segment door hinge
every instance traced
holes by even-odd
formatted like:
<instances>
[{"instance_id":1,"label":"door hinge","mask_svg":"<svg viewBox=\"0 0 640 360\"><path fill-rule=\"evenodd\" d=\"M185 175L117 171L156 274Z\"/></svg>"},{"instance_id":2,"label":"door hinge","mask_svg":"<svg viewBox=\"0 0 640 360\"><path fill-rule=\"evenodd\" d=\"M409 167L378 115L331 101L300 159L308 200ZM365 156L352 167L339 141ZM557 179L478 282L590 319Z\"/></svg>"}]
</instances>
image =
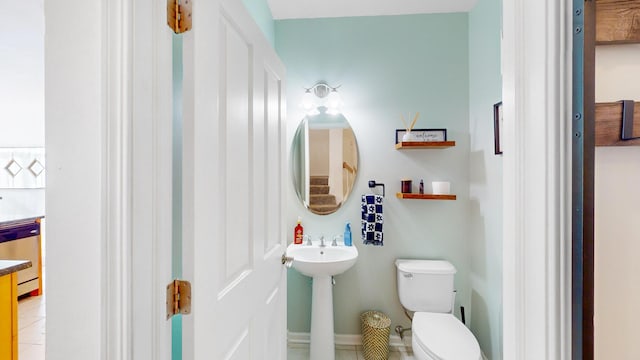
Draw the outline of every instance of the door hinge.
<instances>
[{"instance_id":1,"label":"door hinge","mask_svg":"<svg viewBox=\"0 0 640 360\"><path fill-rule=\"evenodd\" d=\"M167 0L167 22L169 26L176 34L180 34L190 30L192 27L192 0Z\"/></svg>"},{"instance_id":2,"label":"door hinge","mask_svg":"<svg viewBox=\"0 0 640 360\"><path fill-rule=\"evenodd\" d=\"M190 314L191 310L191 284L187 281L176 279L167 285L167 295L166 300L167 320L178 313L183 315Z\"/></svg>"}]
</instances>

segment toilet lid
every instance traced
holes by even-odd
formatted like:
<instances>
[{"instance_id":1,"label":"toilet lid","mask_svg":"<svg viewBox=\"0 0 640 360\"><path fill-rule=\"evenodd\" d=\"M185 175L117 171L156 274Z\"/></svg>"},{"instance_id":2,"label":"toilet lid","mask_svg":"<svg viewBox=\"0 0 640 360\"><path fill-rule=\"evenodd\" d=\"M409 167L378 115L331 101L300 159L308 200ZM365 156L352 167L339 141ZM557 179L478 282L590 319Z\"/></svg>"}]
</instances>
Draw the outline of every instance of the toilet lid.
<instances>
[{"instance_id":1,"label":"toilet lid","mask_svg":"<svg viewBox=\"0 0 640 360\"><path fill-rule=\"evenodd\" d=\"M416 339L419 346L428 354L435 359L452 360L464 360L469 359L476 360L480 358L480 349L476 339L469 329L460 321L451 314L443 313L437 313L415 312L412 323L412 334Z\"/></svg>"}]
</instances>

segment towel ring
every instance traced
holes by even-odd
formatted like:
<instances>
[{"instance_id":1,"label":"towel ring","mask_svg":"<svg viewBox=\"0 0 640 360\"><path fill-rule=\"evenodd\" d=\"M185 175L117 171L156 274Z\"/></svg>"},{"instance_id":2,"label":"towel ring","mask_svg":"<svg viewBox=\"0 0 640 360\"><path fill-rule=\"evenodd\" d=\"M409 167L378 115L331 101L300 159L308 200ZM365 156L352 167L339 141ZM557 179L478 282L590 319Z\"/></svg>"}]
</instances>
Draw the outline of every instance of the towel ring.
<instances>
[{"instance_id":1,"label":"towel ring","mask_svg":"<svg viewBox=\"0 0 640 360\"><path fill-rule=\"evenodd\" d=\"M385 197L385 185L382 183L376 183L376 181L374 180L369 180L368 184L369 188L373 189L376 187L381 186L383 189L383 195L381 196Z\"/></svg>"}]
</instances>

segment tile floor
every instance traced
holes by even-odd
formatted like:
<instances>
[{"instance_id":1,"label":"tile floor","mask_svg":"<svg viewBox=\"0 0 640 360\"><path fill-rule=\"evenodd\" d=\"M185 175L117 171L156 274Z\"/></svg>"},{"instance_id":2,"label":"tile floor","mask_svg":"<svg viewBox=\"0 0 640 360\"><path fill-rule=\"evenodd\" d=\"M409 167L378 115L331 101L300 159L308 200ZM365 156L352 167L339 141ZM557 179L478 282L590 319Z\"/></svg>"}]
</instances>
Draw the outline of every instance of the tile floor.
<instances>
[{"instance_id":1,"label":"tile floor","mask_svg":"<svg viewBox=\"0 0 640 360\"><path fill-rule=\"evenodd\" d=\"M26 297L19 300L18 312L19 322L19 360L45 360L45 326L46 322L45 309L45 300L46 294L42 296L36 296ZM361 346L356 346L336 345L336 360L364 360L363 350ZM287 360L309 360L309 344L289 344ZM389 354L389 360L412 360L414 359L410 351L407 351L403 348L392 348Z\"/></svg>"},{"instance_id":2,"label":"tile floor","mask_svg":"<svg viewBox=\"0 0 640 360\"><path fill-rule=\"evenodd\" d=\"M18 324L19 332L18 336L19 360L45 360L45 325L46 321L45 312L45 295L42 296L36 296L26 297L19 300L18 309Z\"/></svg>"},{"instance_id":3,"label":"tile floor","mask_svg":"<svg viewBox=\"0 0 640 360\"><path fill-rule=\"evenodd\" d=\"M46 290L46 284L45 280L46 276L46 219L42 219L41 228L42 239L41 237L43 288L44 295L40 296L27 296L19 299L18 306L18 350L19 360L45 360L45 332L46 316L45 312Z\"/></svg>"},{"instance_id":4,"label":"tile floor","mask_svg":"<svg viewBox=\"0 0 640 360\"><path fill-rule=\"evenodd\" d=\"M336 345L335 360L364 360L363 350L361 346L356 346ZM287 360L309 360L309 348L308 344L288 344L288 355ZM393 348L392 349L389 354L389 360L413 360L414 358L411 352L403 349Z\"/></svg>"},{"instance_id":5,"label":"tile floor","mask_svg":"<svg viewBox=\"0 0 640 360\"><path fill-rule=\"evenodd\" d=\"M45 360L45 326L46 322L45 309L46 294L42 296L36 296L26 297L19 300L18 310L19 324L19 360ZM363 350L361 346L354 346L336 345L336 360L364 360ZM309 360L309 344L289 344L288 349L287 360ZM389 355L389 360L414 360L411 352L401 348L391 348ZM43 277L45 276L44 259L44 244L45 238L43 235Z\"/></svg>"}]
</instances>

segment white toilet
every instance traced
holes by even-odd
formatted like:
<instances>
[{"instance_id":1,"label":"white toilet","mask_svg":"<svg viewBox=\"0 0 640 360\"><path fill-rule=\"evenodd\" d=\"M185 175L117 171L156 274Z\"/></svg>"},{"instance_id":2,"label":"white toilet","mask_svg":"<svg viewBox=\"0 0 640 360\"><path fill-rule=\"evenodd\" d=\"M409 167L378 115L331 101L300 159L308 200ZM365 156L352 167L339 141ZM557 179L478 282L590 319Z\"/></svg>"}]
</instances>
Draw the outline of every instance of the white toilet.
<instances>
[{"instance_id":1,"label":"white toilet","mask_svg":"<svg viewBox=\"0 0 640 360\"><path fill-rule=\"evenodd\" d=\"M455 297L454 282L455 267L447 261L397 259L395 263L397 268L397 284L400 301L404 308L414 312L412 323L412 346L415 359L420 360L482 360L480 348L476 339L469 329L452 314Z\"/></svg>"}]
</instances>

